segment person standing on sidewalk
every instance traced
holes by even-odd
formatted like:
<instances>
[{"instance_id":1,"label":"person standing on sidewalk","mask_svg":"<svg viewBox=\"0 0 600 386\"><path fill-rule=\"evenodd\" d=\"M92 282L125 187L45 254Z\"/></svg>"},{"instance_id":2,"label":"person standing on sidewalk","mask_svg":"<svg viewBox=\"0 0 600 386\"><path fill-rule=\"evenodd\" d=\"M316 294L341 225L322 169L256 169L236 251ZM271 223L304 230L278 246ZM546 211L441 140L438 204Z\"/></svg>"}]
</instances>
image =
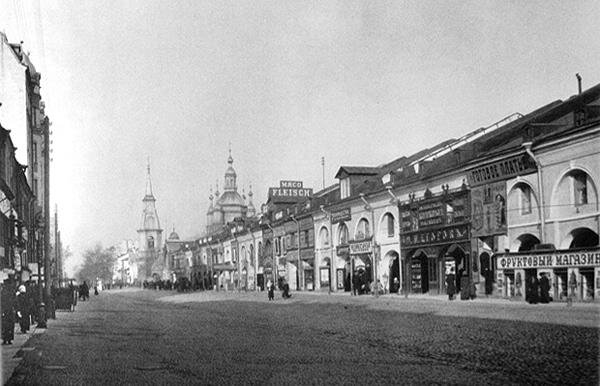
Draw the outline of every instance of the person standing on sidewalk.
<instances>
[{"instance_id":1,"label":"person standing on sidewalk","mask_svg":"<svg viewBox=\"0 0 600 386\"><path fill-rule=\"evenodd\" d=\"M14 339L15 309L15 288L13 279L9 275L9 278L5 280L1 290L1 295L0 302L2 322L2 339L4 345L11 344Z\"/></svg>"},{"instance_id":2,"label":"person standing on sidewalk","mask_svg":"<svg viewBox=\"0 0 600 386\"><path fill-rule=\"evenodd\" d=\"M22 333L28 332L30 327L30 317L29 313L30 307L29 300L26 293L26 288L24 285L20 285L18 289L16 300L16 304L17 316L19 320L20 328Z\"/></svg>"},{"instance_id":3,"label":"person standing on sidewalk","mask_svg":"<svg viewBox=\"0 0 600 386\"><path fill-rule=\"evenodd\" d=\"M449 273L446 277L446 288L448 296L448 300L454 300L454 295L456 292L456 288L455 284L456 282L456 278L454 273L454 269L452 266Z\"/></svg>"},{"instance_id":4,"label":"person standing on sidewalk","mask_svg":"<svg viewBox=\"0 0 600 386\"><path fill-rule=\"evenodd\" d=\"M272 281L270 280L269 279L267 283L268 299L269 301L274 300L274 285Z\"/></svg>"}]
</instances>

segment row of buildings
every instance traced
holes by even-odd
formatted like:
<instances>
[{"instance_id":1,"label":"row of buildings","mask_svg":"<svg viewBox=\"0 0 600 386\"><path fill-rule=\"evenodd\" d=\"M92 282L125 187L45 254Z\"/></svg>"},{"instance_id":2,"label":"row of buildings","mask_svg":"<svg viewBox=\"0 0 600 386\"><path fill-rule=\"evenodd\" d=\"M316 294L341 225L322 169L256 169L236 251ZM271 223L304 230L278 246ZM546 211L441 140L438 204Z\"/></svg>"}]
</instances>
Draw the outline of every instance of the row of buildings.
<instances>
[{"instance_id":1,"label":"row of buildings","mask_svg":"<svg viewBox=\"0 0 600 386\"><path fill-rule=\"evenodd\" d=\"M1 283L11 276L21 283L42 281L48 297L52 285L58 286L63 278L62 260L57 219L52 217L50 206L50 122L45 113L45 106L41 96L41 76L30 60L21 43L17 44L9 43L6 35L0 32L0 269Z\"/></svg>"},{"instance_id":2,"label":"row of buildings","mask_svg":"<svg viewBox=\"0 0 600 386\"><path fill-rule=\"evenodd\" d=\"M252 202L252 189L246 196L238 192L237 179L230 150L223 191L210 193L204 237L184 241L173 231L164 243L152 192L149 171L138 245L134 260L143 264L121 264L121 276L127 270L130 281L136 278L171 280L186 277L196 286L207 288L251 290L262 289L268 280L287 281L293 289L311 291L364 291L377 282L386 292L441 294L446 290L446 276L451 270L457 273L457 287L481 294L524 300L528 289L543 272L551 280L551 296L556 300L574 299L588 301L600 298L600 268L598 184L600 180L600 84L565 100L556 100L526 115L514 114L488 126L376 167L341 166L336 175L337 183L315 193L300 181L280 181L279 186L269 188L268 200L257 213Z\"/></svg>"}]
</instances>

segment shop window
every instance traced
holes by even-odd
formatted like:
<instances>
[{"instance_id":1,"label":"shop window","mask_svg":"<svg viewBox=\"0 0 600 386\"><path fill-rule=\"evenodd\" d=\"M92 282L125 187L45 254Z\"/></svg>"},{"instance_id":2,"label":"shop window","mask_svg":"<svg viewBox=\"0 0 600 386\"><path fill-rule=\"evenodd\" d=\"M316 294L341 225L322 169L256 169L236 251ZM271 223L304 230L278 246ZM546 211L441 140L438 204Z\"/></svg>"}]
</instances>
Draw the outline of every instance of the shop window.
<instances>
[{"instance_id":1,"label":"shop window","mask_svg":"<svg viewBox=\"0 0 600 386\"><path fill-rule=\"evenodd\" d=\"M588 203L587 190L587 174L582 171L577 171L570 174L573 179L574 199L575 206L583 205Z\"/></svg>"}]
</instances>

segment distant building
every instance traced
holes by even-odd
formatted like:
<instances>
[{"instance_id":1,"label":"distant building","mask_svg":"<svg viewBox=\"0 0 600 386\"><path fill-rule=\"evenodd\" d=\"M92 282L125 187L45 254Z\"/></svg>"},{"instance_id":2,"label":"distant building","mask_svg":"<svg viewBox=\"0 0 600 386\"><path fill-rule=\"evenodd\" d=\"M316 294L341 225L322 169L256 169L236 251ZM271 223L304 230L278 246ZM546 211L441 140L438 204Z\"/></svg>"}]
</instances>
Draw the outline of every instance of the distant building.
<instances>
[{"instance_id":1,"label":"distant building","mask_svg":"<svg viewBox=\"0 0 600 386\"><path fill-rule=\"evenodd\" d=\"M162 231L158 215L155 204L157 199L153 195L150 171L150 166L148 163L145 195L142 201L144 205L140 227L137 231L139 238L139 246L137 266L138 272L136 279L140 281L147 280L155 276L159 279L162 275L163 267L160 257L162 248Z\"/></svg>"}]
</instances>

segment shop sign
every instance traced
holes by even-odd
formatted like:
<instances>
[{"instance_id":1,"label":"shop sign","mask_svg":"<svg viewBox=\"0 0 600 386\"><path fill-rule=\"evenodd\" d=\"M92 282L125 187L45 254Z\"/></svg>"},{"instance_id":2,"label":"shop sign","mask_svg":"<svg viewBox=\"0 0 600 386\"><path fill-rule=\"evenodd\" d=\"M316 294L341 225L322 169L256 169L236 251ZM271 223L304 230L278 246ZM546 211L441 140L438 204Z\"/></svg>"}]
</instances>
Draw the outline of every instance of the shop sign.
<instances>
[{"instance_id":1,"label":"shop sign","mask_svg":"<svg viewBox=\"0 0 600 386\"><path fill-rule=\"evenodd\" d=\"M339 256L345 256L349 254L350 253L350 249L348 245L339 245L337 246L336 247L336 254Z\"/></svg>"},{"instance_id":2,"label":"shop sign","mask_svg":"<svg viewBox=\"0 0 600 386\"><path fill-rule=\"evenodd\" d=\"M497 265L498 269L517 269L540 268L564 268L586 266L600 266L600 249L594 250L587 250L575 252L565 251L557 251L550 253L508 255L501 255L497 257Z\"/></svg>"},{"instance_id":3,"label":"shop sign","mask_svg":"<svg viewBox=\"0 0 600 386\"><path fill-rule=\"evenodd\" d=\"M500 180L504 180L521 175L532 173L537 170L534 161L526 154L521 154L523 155L516 156L503 160L481 166L469 171L467 176L469 184L472 187Z\"/></svg>"},{"instance_id":4,"label":"shop sign","mask_svg":"<svg viewBox=\"0 0 600 386\"><path fill-rule=\"evenodd\" d=\"M469 228L467 224L463 224L461 225L455 225L435 230L410 233L401 235L401 244L402 248L424 245L428 245L443 244L451 242L463 241L469 239Z\"/></svg>"},{"instance_id":5,"label":"shop sign","mask_svg":"<svg viewBox=\"0 0 600 386\"><path fill-rule=\"evenodd\" d=\"M468 213L468 206L467 202L468 198L466 191L458 194L445 194L438 196L433 199L407 203L400 206L401 228L403 232L411 232L424 229L438 227L444 224L462 223L467 221Z\"/></svg>"},{"instance_id":6,"label":"shop sign","mask_svg":"<svg viewBox=\"0 0 600 386\"><path fill-rule=\"evenodd\" d=\"M313 190L310 188L303 188L303 184L302 181L296 181L282 180L279 187L270 187L268 195L269 199L284 197L287 198L294 198L299 201L304 198L312 196Z\"/></svg>"},{"instance_id":7,"label":"shop sign","mask_svg":"<svg viewBox=\"0 0 600 386\"><path fill-rule=\"evenodd\" d=\"M372 253L372 245L371 241L361 241L363 242L351 243L349 245L349 253L354 255L357 254L367 254Z\"/></svg>"},{"instance_id":8,"label":"shop sign","mask_svg":"<svg viewBox=\"0 0 600 386\"><path fill-rule=\"evenodd\" d=\"M506 181L489 183L476 187L471 190L472 237L476 237L503 234L507 232L507 204Z\"/></svg>"},{"instance_id":9,"label":"shop sign","mask_svg":"<svg viewBox=\"0 0 600 386\"><path fill-rule=\"evenodd\" d=\"M350 208L345 208L340 210L332 212L331 216L331 220L332 224L338 223L343 221L347 221L351 220L351 212Z\"/></svg>"}]
</instances>

